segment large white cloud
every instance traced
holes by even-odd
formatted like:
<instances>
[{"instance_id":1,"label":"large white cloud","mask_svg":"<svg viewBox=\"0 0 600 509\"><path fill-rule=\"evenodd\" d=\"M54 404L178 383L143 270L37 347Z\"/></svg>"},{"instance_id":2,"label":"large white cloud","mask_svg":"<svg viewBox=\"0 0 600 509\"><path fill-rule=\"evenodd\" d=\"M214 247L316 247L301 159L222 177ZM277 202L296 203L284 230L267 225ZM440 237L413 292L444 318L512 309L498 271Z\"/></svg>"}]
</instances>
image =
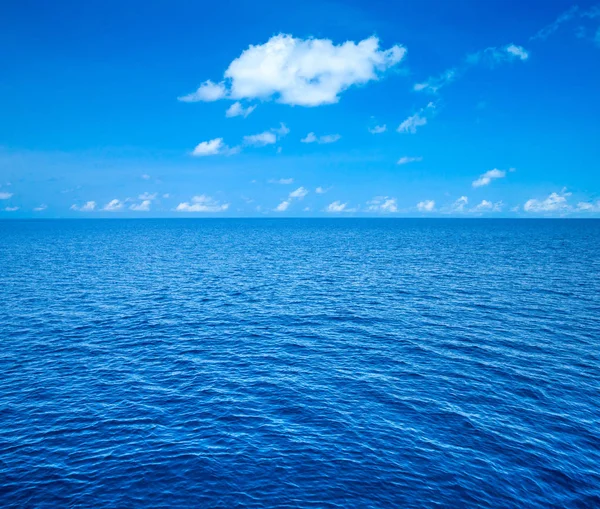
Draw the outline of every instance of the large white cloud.
<instances>
[{"instance_id":1,"label":"large white cloud","mask_svg":"<svg viewBox=\"0 0 600 509\"><path fill-rule=\"evenodd\" d=\"M340 94L350 87L378 79L382 73L399 63L406 54L406 49L398 44L386 50L379 50L379 39L373 36L359 42L349 41L337 45L327 39L300 39L288 34L280 34L272 37L264 44L252 45L231 62L224 75L225 83L204 82L196 92L180 97L181 101L212 101L226 96L232 99L266 99L275 98L278 102L291 105L314 106L338 102Z\"/></svg>"}]
</instances>

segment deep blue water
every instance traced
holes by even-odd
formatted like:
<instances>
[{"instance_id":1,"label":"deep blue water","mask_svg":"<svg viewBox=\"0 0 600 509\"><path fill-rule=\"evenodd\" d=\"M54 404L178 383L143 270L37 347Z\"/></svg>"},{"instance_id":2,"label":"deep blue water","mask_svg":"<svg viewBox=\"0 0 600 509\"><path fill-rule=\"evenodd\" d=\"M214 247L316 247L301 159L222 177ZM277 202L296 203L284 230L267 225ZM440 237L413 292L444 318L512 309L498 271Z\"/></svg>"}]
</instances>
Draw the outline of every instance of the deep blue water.
<instances>
[{"instance_id":1,"label":"deep blue water","mask_svg":"<svg viewBox=\"0 0 600 509\"><path fill-rule=\"evenodd\" d=\"M0 507L45 508L347 507L351 508L482 507L600 507L600 221L570 220L148 220L0 221Z\"/></svg>"}]
</instances>

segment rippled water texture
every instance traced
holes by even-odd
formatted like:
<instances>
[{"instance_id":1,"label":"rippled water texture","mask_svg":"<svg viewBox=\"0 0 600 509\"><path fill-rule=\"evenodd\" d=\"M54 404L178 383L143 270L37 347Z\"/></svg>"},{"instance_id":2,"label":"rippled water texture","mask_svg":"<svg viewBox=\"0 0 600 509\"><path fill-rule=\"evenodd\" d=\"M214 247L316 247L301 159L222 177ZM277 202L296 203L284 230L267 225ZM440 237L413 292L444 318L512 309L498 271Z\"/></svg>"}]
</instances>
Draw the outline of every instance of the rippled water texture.
<instances>
[{"instance_id":1,"label":"rippled water texture","mask_svg":"<svg viewBox=\"0 0 600 509\"><path fill-rule=\"evenodd\" d=\"M0 222L0 506L48 508L339 507L600 507L600 222L580 220L339 220L146 220L10 221Z\"/></svg>"}]
</instances>

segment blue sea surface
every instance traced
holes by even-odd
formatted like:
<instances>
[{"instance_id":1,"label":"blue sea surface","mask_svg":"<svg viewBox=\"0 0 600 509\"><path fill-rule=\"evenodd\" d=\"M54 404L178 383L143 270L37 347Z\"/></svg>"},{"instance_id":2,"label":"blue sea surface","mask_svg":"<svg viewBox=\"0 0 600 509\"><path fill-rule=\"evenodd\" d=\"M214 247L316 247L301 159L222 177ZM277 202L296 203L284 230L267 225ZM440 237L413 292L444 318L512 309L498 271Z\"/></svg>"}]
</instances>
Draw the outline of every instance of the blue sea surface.
<instances>
[{"instance_id":1,"label":"blue sea surface","mask_svg":"<svg viewBox=\"0 0 600 509\"><path fill-rule=\"evenodd\" d=\"M425 220L377 219L174 220L62 220L0 221L0 508L266 508L439 508L478 507L503 508L600 507L600 220Z\"/></svg>"}]
</instances>

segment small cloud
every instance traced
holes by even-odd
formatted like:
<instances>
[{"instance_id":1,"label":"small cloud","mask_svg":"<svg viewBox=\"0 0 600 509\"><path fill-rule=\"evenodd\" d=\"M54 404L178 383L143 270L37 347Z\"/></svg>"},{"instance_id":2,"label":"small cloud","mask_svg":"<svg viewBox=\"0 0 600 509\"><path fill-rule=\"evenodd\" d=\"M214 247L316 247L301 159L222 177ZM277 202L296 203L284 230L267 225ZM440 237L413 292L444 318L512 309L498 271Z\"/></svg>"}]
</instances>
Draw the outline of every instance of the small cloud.
<instances>
[{"instance_id":1,"label":"small cloud","mask_svg":"<svg viewBox=\"0 0 600 509\"><path fill-rule=\"evenodd\" d=\"M84 204L85 205L79 206L75 205L75 204L70 207L71 210L85 212L91 212L95 210L97 206L96 202L94 201L89 201Z\"/></svg>"},{"instance_id":2,"label":"small cloud","mask_svg":"<svg viewBox=\"0 0 600 509\"><path fill-rule=\"evenodd\" d=\"M276 143L278 139L279 139L289 134L290 130L284 123L280 123L280 126L276 128L272 128L268 131L263 132L255 135L244 136L244 144L248 145L257 146L264 146Z\"/></svg>"},{"instance_id":3,"label":"small cloud","mask_svg":"<svg viewBox=\"0 0 600 509\"><path fill-rule=\"evenodd\" d=\"M112 212L117 211L122 209L123 205L121 201L117 199L113 199L104 206L102 210L105 211Z\"/></svg>"},{"instance_id":4,"label":"small cloud","mask_svg":"<svg viewBox=\"0 0 600 509\"><path fill-rule=\"evenodd\" d=\"M439 89L452 82L459 76L458 69L453 68L446 71L440 76L437 78L429 78L426 82L418 83L413 86L413 90L418 91L422 91L429 92L435 94L437 93Z\"/></svg>"},{"instance_id":5,"label":"small cloud","mask_svg":"<svg viewBox=\"0 0 600 509\"><path fill-rule=\"evenodd\" d=\"M326 207L325 211L331 213L336 213L347 212L351 210L347 208L348 203L343 203L339 201L335 201L331 203Z\"/></svg>"},{"instance_id":6,"label":"small cloud","mask_svg":"<svg viewBox=\"0 0 600 509\"><path fill-rule=\"evenodd\" d=\"M502 201L494 203L487 200L483 200L470 211L475 212L491 212L489 211L497 212L501 211L503 205Z\"/></svg>"},{"instance_id":7,"label":"small cloud","mask_svg":"<svg viewBox=\"0 0 600 509\"><path fill-rule=\"evenodd\" d=\"M521 46L517 46L513 44L509 44L505 49L505 51L521 60L527 60L529 56L528 52Z\"/></svg>"},{"instance_id":8,"label":"small cloud","mask_svg":"<svg viewBox=\"0 0 600 509\"><path fill-rule=\"evenodd\" d=\"M222 204L218 201L207 195L198 195L200 196L195 196L191 199L191 203L187 202L180 203L175 210L179 212L198 212L209 213L226 211L230 205L229 203Z\"/></svg>"},{"instance_id":9,"label":"small cloud","mask_svg":"<svg viewBox=\"0 0 600 509\"><path fill-rule=\"evenodd\" d=\"M572 194L567 192L564 188L560 193L553 192L548 197L543 200L531 199L526 202L523 207L524 211L536 213L537 212L548 212L565 211L570 208L567 202L567 198Z\"/></svg>"},{"instance_id":10,"label":"small cloud","mask_svg":"<svg viewBox=\"0 0 600 509\"><path fill-rule=\"evenodd\" d=\"M413 162L419 162L423 160L423 158L421 157L414 157L402 156L397 162L398 165L402 165L407 164Z\"/></svg>"},{"instance_id":11,"label":"small cloud","mask_svg":"<svg viewBox=\"0 0 600 509\"><path fill-rule=\"evenodd\" d=\"M257 106L249 106L245 108L243 106L240 102L234 102L226 111L226 116L228 118L241 116L245 118L255 110Z\"/></svg>"},{"instance_id":12,"label":"small cloud","mask_svg":"<svg viewBox=\"0 0 600 509\"><path fill-rule=\"evenodd\" d=\"M19 210L19 207L16 206L12 207L9 206L4 209L7 212L13 212Z\"/></svg>"},{"instance_id":13,"label":"small cloud","mask_svg":"<svg viewBox=\"0 0 600 509\"><path fill-rule=\"evenodd\" d=\"M274 184L288 185L293 183L295 179L291 178L281 178L279 179L271 179L267 182L269 183Z\"/></svg>"},{"instance_id":14,"label":"small cloud","mask_svg":"<svg viewBox=\"0 0 600 509\"><path fill-rule=\"evenodd\" d=\"M33 210L37 212L41 212L47 209L47 205L46 204L42 204L37 207L36 206Z\"/></svg>"},{"instance_id":15,"label":"small cloud","mask_svg":"<svg viewBox=\"0 0 600 509\"><path fill-rule=\"evenodd\" d=\"M431 212L435 210L435 201L433 200L426 200L419 202L417 205L417 209L421 212Z\"/></svg>"},{"instance_id":16,"label":"small cloud","mask_svg":"<svg viewBox=\"0 0 600 509\"><path fill-rule=\"evenodd\" d=\"M274 210L278 212L282 212L286 211L289 207L291 203L291 200L288 199L281 202Z\"/></svg>"},{"instance_id":17,"label":"small cloud","mask_svg":"<svg viewBox=\"0 0 600 509\"><path fill-rule=\"evenodd\" d=\"M386 196L378 196L367 202L367 211L371 212L388 213L393 213L398 212L397 202L395 198L390 198Z\"/></svg>"},{"instance_id":18,"label":"small cloud","mask_svg":"<svg viewBox=\"0 0 600 509\"><path fill-rule=\"evenodd\" d=\"M383 133L387 131L387 127L384 123L383 125L377 125L371 128L368 128L368 131L372 134L379 134Z\"/></svg>"},{"instance_id":19,"label":"small cloud","mask_svg":"<svg viewBox=\"0 0 600 509\"><path fill-rule=\"evenodd\" d=\"M142 173L141 178L145 180L149 180L151 177L151 176L147 174L143 174Z\"/></svg>"},{"instance_id":20,"label":"small cloud","mask_svg":"<svg viewBox=\"0 0 600 509\"><path fill-rule=\"evenodd\" d=\"M276 151L278 155L279 154L282 152L282 148L283 147L279 146Z\"/></svg>"},{"instance_id":21,"label":"small cloud","mask_svg":"<svg viewBox=\"0 0 600 509\"><path fill-rule=\"evenodd\" d=\"M466 196L461 196L460 198L456 200L450 208L450 212L456 212L460 213L464 212L465 208L468 203L468 197Z\"/></svg>"},{"instance_id":22,"label":"small cloud","mask_svg":"<svg viewBox=\"0 0 600 509\"><path fill-rule=\"evenodd\" d=\"M315 191L316 194L324 194L330 189L326 189L320 186L316 188Z\"/></svg>"},{"instance_id":23,"label":"small cloud","mask_svg":"<svg viewBox=\"0 0 600 509\"><path fill-rule=\"evenodd\" d=\"M13 196L13 193L5 192L0 192L0 200L4 200L9 199Z\"/></svg>"},{"instance_id":24,"label":"small cloud","mask_svg":"<svg viewBox=\"0 0 600 509\"><path fill-rule=\"evenodd\" d=\"M209 141L205 141L198 144L194 149L192 153L193 156L201 157L204 156L216 155L222 153L226 148L222 138L217 138Z\"/></svg>"},{"instance_id":25,"label":"small cloud","mask_svg":"<svg viewBox=\"0 0 600 509\"><path fill-rule=\"evenodd\" d=\"M152 193L144 192L138 196L138 199L143 200L149 200L151 201L157 198L157 193Z\"/></svg>"},{"instance_id":26,"label":"small cloud","mask_svg":"<svg viewBox=\"0 0 600 509\"><path fill-rule=\"evenodd\" d=\"M299 188L289 194L289 198L299 199L303 199L308 193L309 192L306 188L302 187L299 187Z\"/></svg>"},{"instance_id":27,"label":"small cloud","mask_svg":"<svg viewBox=\"0 0 600 509\"><path fill-rule=\"evenodd\" d=\"M428 115L433 115L436 107L434 103L430 102L425 108L423 108L416 113L406 119L401 123L397 129L397 132L415 134L417 130L417 128L426 125L428 120Z\"/></svg>"},{"instance_id":28,"label":"small cloud","mask_svg":"<svg viewBox=\"0 0 600 509\"><path fill-rule=\"evenodd\" d=\"M253 135L244 136L244 144L258 147L276 143L277 139L275 133L269 131L265 131L265 132Z\"/></svg>"},{"instance_id":29,"label":"small cloud","mask_svg":"<svg viewBox=\"0 0 600 509\"><path fill-rule=\"evenodd\" d=\"M472 186L475 188L481 187L490 184L492 180L497 179L503 178L507 175L505 171L496 169L492 169L479 176L479 178L472 182Z\"/></svg>"},{"instance_id":30,"label":"small cloud","mask_svg":"<svg viewBox=\"0 0 600 509\"><path fill-rule=\"evenodd\" d=\"M178 100L182 102L212 102L226 97L227 91L223 82L219 83L214 83L210 80L203 82L195 92L179 97Z\"/></svg>"},{"instance_id":31,"label":"small cloud","mask_svg":"<svg viewBox=\"0 0 600 509\"><path fill-rule=\"evenodd\" d=\"M170 198L170 194L168 193L166 193L162 195L162 198L166 199Z\"/></svg>"},{"instance_id":32,"label":"small cloud","mask_svg":"<svg viewBox=\"0 0 600 509\"><path fill-rule=\"evenodd\" d=\"M341 135L335 134L325 135L318 137L311 131L306 137L300 140L303 143L310 143L327 144L336 142L341 139Z\"/></svg>"},{"instance_id":33,"label":"small cloud","mask_svg":"<svg viewBox=\"0 0 600 509\"><path fill-rule=\"evenodd\" d=\"M128 208L133 211L146 212L150 210L151 203L151 199L145 199L147 200L143 200L140 204L133 204Z\"/></svg>"}]
</instances>

